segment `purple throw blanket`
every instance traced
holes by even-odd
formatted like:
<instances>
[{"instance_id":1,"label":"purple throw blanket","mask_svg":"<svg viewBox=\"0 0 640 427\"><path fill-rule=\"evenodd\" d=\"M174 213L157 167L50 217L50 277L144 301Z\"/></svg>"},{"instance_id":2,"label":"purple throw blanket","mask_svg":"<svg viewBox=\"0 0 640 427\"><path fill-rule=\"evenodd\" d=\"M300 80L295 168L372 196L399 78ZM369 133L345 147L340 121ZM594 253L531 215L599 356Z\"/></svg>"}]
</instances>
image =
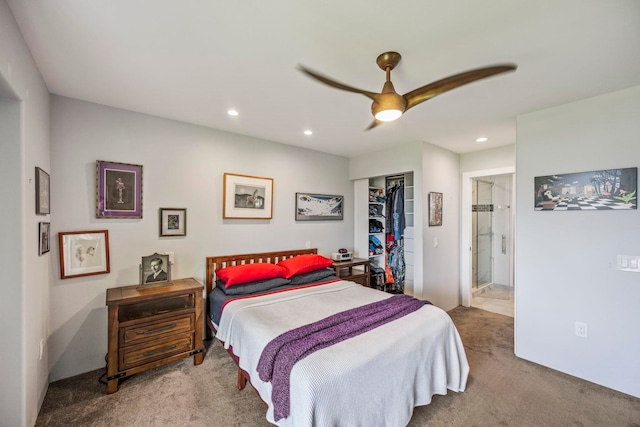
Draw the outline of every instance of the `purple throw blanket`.
<instances>
[{"instance_id":1,"label":"purple throw blanket","mask_svg":"<svg viewBox=\"0 0 640 427\"><path fill-rule=\"evenodd\" d=\"M272 383L272 400L274 407L274 419L277 421L288 416L290 411L290 373L295 363L314 352L353 337L404 316L413 312L429 302L419 300L407 295L394 295L387 299L338 313L313 323L288 331L273 339L264 349L258 362L257 371L261 380Z\"/></svg>"}]
</instances>

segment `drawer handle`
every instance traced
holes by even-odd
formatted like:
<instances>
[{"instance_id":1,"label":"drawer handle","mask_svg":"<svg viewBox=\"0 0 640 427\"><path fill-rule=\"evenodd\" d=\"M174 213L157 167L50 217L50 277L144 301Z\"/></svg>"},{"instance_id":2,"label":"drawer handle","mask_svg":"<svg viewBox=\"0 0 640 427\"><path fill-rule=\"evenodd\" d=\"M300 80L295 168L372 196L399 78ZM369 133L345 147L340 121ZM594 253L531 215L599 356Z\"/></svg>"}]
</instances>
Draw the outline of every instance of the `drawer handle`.
<instances>
[{"instance_id":1,"label":"drawer handle","mask_svg":"<svg viewBox=\"0 0 640 427\"><path fill-rule=\"evenodd\" d=\"M178 325L175 323L164 327L153 329L142 331L138 331L137 334L140 335L150 334L164 331L172 329L176 327Z\"/></svg>"},{"instance_id":2,"label":"drawer handle","mask_svg":"<svg viewBox=\"0 0 640 427\"><path fill-rule=\"evenodd\" d=\"M176 348L176 345L172 345L172 346L162 348L154 351L145 352L144 351L143 356L146 357L162 353L172 350Z\"/></svg>"}]
</instances>

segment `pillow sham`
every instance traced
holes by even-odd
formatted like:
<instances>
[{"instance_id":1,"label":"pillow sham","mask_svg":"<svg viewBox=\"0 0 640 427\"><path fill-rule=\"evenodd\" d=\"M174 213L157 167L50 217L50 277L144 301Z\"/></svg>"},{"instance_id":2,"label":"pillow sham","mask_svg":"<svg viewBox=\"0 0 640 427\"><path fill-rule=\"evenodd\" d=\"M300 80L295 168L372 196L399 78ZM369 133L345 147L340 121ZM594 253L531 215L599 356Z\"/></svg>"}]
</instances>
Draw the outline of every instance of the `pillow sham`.
<instances>
[{"instance_id":1,"label":"pillow sham","mask_svg":"<svg viewBox=\"0 0 640 427\"><path fill-rule=\"evenodd\" d=\"M315 282L334 276L335 278L335 271L330 268L325 268L319 270L313 271L292 276L289 280L291 285L301 285Z\"/></svg>"},{"instance_id":2,"label":"pillow sham","mask_svg":"<svg viewBox=\"0 0 640 427\"><path fill-rule=\"evenodd\" d=\"M254 263L225 267L215 271L217 278L225 283L225 287L228 288L235 285L273 278L281 278L285 277L285 270L279 265L268 263Z\"/></svg>"},{"instance_id":3,"label":"pillow sham","mask_svg":"<svg viewBox=\"0 0 640 427\"><path fill-rule=\"evenodd\" d=\"M231 296L246 295L263 292L291 283L290 280L283 278L273 278L235 285L235 286L226 287L225 281L217 280L216 282L217 286L222 289L225 295Z\"/></svg>"},{"instance_id":4,"label":"pillow sham","mask_svg":"<svg viewBox=\"0 0 640 427\"><path fill-rule=\"evenodd\" d=\"M303 254L278 262L277 265L282 267L285 271L285 278L291 278L292 276L326 268L333 264L333 260L317 254Z\"/></svg>"}]
</instances>

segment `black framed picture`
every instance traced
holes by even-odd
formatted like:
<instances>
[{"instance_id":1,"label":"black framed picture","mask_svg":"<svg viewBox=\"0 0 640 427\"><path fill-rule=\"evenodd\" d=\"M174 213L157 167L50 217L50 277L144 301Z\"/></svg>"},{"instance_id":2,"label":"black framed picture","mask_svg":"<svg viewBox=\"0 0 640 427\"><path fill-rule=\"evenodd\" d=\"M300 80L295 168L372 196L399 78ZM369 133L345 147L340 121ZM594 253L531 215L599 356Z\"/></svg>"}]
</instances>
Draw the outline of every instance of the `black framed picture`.
<instances>
[{"instance_id":1,"label":"black framed picture","mask_svg":"<svg viewBox=\"0 0 640 427\"><path fill-rule=\"evenodd\" d=\"M50 222L39 222L39 250L38 252L40 256L50 251Z\"/></svg>"},{"instance_id":2,"label":"black framed picture","mask_svg":"<svg viewBox=\"0 0 640 427\"><path fill-rule=\"evenodd\" d=\"M343 220L344 200L344 196L307 193L296 193L295 220L298 221L337 220Z\"/></svg>"},{"instance_id":3,"label":"black framed picture","mask_svg":"<svg viewBox=\"0 0 640 427\"><path fill-rule=\"evenodd\" d=\"M173 236L186 236L186 226L187 222L186 213L187 212L186 208L160 208L160 231L159 233L160 237Z\"/></svg>"},{"instance_id":4,"label":"black framed picture","mask_svg":"<svg viewBox=\"0 0 640 427\"><path fill-rule=\"evenodd\" d=\"M35 166L35 186L36 208L36 215L45 215L50 214L50 175L40 168Z\"/></svg>"}]
</instances>

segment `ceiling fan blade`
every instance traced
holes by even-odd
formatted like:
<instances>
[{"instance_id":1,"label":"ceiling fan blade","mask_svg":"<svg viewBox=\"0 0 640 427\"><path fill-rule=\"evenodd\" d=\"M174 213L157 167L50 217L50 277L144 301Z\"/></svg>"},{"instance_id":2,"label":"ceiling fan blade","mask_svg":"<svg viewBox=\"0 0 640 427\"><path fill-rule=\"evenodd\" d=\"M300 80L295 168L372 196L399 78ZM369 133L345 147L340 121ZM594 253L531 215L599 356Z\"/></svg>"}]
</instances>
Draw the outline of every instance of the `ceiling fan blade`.
<instances>
[{"instance_id":1,"label":"ceiling fan blade","mask_svg":"<svg viewBox=\"0 0 640 427\"><path fill-rule=\"evenodd\" d=\"M513 64L505 64L472 70L451 76L416 89L407 93L403 96L407 102L407 106L405 112L411 108L436 96L448 91L469 83L498 74L516 70L517 66Z\"/></svg>"},{"instance_id":2,"label":"ceiling fan blade","mask_svg":"<svg viewBox=\"0 0 640 427\"><path fill-rule=\"evenodd\" d=\"M375 100L375 96L379 94L376 93L359 89L336 81L315 72L301 65L298 65L298 69L302 72L315 79L325 84L338 89L360 94L364 95L373 100Z\"/></svg>"}]
</instances>

